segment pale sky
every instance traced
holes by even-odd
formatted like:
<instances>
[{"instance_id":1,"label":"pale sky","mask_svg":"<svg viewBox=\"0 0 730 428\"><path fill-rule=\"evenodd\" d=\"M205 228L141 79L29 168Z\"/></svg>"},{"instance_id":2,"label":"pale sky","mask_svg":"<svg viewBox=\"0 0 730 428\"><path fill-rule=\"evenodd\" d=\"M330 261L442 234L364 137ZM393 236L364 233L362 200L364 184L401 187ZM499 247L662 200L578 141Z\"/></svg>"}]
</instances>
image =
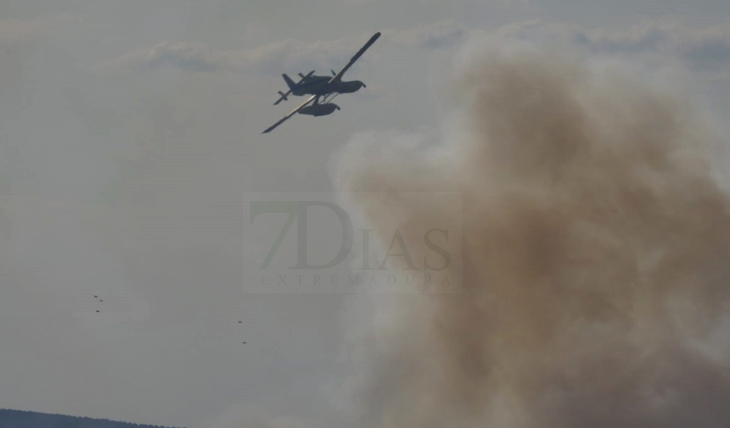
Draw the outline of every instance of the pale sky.
<instances>
[{"instance_id":1,"label":"pale sky","mask_svg":"<svg viewBox=\"0 0 730 428\"><path fill-rule=\"evenodd\" d=\"M471 37L482 36L562 41L596 53L617 55L652 63L672 64L692 85L692 94L722 121L730 115L730 2L723 0L572 0L479 1L475 0L279 0L201 1L180 0L0 0L0 393L0 407L79 415L162 425L195 427L243 420L271 428L348 426L348 386L358 375L343 355L351 325L359 320L348 308L363 295L339 293L251 293L256 254L268 252L247 239L246 192L332 192L328 167L333 152L358 132L370 130L437 133L448 101L443 94L458 47ZM280 74L337 71L376 30L384 35L345 76L363 80L369 87L336 100L342 110L322 119L297 115L269 135L260 133L299 103L300 97L273 107L278 91L286 88Z\"/></svg>"}]
</instances>

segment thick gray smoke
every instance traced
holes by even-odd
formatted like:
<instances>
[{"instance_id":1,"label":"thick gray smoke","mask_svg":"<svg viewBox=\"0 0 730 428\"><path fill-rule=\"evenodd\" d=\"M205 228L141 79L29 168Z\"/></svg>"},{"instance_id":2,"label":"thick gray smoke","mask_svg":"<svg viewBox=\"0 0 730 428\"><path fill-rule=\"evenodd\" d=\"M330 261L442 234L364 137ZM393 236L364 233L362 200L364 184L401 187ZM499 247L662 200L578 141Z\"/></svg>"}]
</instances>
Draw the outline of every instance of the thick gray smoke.
<instances>
[{"instance_id":1,"label":"thick gray smoke","mask_svg":"<svg viewBox=\"0 0 730 428\"><path fill-rule=\"evenodd\" d=\"M611 67L600 69L581 57L554 51L492 49L481 53L462 70L453 89L465 111L461 126L447 133L445 145L425 151L384 135L359 138L346 148L340 160L337 179L340 190L353 193L353 201L388 245L393 228L401 229L416 260L429 253L419 237L424 223L460 225L463 235L462 253L451 269L459 279L457 292L438 293L431 289L420 294L389 294L385 297L396 315L374 338L366 400L371 428L489 427L510 428L613 428L730 427L730 355L722 348L730 284L730 200L713 180L702 153L718 139L683 99ZM461 209L442 202L436 192L461 192ZM420 201L392 196L400 192L426 192Z\"/></svg>"}]
</instances>

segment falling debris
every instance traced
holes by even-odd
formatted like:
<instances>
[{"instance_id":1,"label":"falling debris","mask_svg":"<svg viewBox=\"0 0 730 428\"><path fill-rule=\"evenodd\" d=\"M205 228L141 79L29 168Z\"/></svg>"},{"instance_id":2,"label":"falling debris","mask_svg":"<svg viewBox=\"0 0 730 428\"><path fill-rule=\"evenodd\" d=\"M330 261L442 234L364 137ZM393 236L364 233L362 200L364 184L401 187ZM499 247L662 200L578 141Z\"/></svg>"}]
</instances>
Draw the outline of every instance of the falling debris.
<instances>
[{"instance_id":1,"label":"falling debris","mask_svg":"<svg viewBox=\"0 0 730 428\"><path fill-rule=\"evenodd\" d=\"M99 302L103 302L103 300L101 299L99 299L98 295L94 295L94 298L98 300ZM96 313L100 313L100 310L96 310Z\"/></svg>"}]
</instances>

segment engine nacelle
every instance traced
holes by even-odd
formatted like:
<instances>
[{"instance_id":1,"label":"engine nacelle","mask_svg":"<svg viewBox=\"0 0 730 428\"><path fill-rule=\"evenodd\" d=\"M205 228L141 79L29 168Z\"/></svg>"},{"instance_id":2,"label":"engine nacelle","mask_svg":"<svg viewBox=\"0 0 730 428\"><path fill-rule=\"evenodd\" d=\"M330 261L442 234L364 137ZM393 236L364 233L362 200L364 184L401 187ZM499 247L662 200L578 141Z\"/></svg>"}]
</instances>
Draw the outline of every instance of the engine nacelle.
<instances>
[{"instance_id":1,"label":"engine nacelle","mask_svg":"<svg viewBox=\"0 0 730 428\"><path fill-rule=\"evenodd\" d=\"M331 114L336 110L340 109L336 104L332 103L327 103L325 104L319 104L311 105L303 108L298 112L301 114L315 116L323 116Z\"/></svg>"}]
</instances>

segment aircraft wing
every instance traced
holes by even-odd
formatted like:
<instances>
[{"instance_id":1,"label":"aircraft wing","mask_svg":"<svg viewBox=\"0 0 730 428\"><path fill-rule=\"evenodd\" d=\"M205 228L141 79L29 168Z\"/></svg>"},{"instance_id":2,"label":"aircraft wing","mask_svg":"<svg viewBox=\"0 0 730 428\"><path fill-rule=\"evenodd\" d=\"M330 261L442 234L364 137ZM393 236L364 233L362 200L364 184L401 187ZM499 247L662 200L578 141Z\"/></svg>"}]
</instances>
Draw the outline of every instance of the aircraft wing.
<instances>
[{"instance_id":1,"label":"aircraft wing","mask_svg":"<svg viewBox=\"0 0 730 428\"><path fill-rule=\"evenodd\" d=\"M268 133L280 125L291 117L316 98L316 95L312 95L304 102L295 109L293 110L280 120L270 127L266 129L263 133Z\"/></svg>"},{"instance_id":2,"label":"aircraft wing","mask_svg":"<svg viewBox=\"0 0 730 428\"><path fill-rule=\"evenodd\" d=\"M369 40L351 59L344 68L331 79L328 83L332 83L341 79L345 72L359 59L372 44L374 44L377 39L382 35L378 32L372 36Z\"/></svg>"}]
</instances>

